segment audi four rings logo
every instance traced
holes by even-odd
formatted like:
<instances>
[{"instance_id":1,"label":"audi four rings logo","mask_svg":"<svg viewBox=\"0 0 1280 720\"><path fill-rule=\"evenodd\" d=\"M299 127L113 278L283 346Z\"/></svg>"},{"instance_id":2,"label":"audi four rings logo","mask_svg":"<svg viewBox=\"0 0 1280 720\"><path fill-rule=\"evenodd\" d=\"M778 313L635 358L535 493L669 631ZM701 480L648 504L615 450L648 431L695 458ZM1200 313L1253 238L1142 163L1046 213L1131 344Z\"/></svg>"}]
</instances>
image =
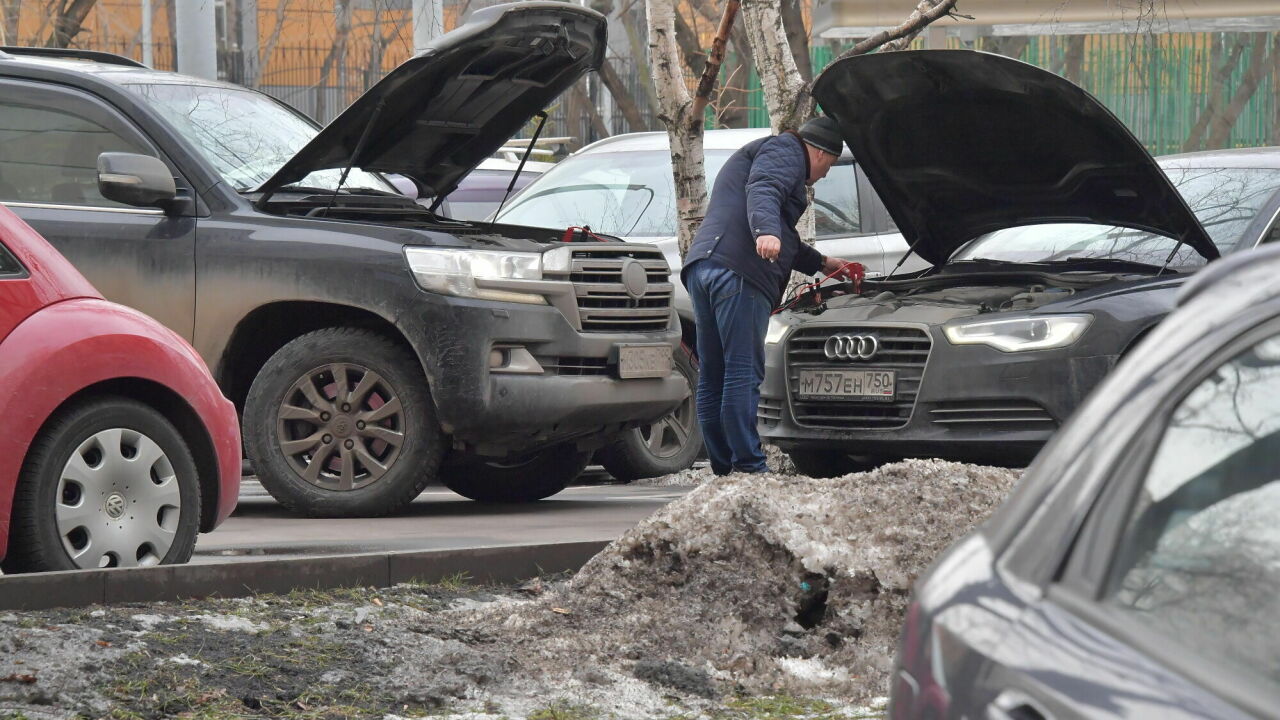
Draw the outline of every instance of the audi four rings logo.
<instances>
[{"instance_id":1,"label":"audi four rings logo","mask_svg":"<svg viewBox=\"0 0 1280 720\"><path fill-rule=\"evenodd\" d=\"M837 334L829 337L824 344L824 354L828 359L859 360L868 360L872 358L878 353L880 346L878 338L872 335Z\"/></svg>"}]
</instances>

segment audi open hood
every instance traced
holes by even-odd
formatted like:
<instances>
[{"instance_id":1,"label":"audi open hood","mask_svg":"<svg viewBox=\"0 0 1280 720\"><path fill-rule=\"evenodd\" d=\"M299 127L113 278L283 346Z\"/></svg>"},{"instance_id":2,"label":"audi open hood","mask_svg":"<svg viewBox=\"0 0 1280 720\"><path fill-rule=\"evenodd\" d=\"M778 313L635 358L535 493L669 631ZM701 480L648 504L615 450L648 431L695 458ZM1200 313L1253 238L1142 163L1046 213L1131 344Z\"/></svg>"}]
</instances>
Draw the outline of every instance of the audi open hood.
<instances>
[{"instance_id":1,"label":"audi open hood","mask_svg":"<svg viewBox=\"0 0 1280 720\"><path fill-rule=\"evenodd\" d=\"M962 50L883 52L834 62L815 80L813 95L824 111L837 120L847 144L914 251L933 265L943 264L957 248L979 235L1005 228L1039 223L1080 222L1130 227L1180 239L1209 260L1220 256L1217 248L1151 156L1119 119L1085 91L1057 75L1005 56Z\"/></svg>"},{"instance_id":2,"label":"audi open hood","mask_svg":"<svg viewBox=\"0 0 1280 720\"><path fill-rule=\"evenodd\" d=\"M593 10L565 2L529 1L477 9L466 24L436 39L423 51L395 68L332 121L257 190L268 192L303 179L313 171L347 166L411 176L437 196L449 192L461 178L515 135L528 121L587 72L600 67L606 47L606 18ZM358 158L352 158L365 136Z\"/></svg>"}]
</instances>

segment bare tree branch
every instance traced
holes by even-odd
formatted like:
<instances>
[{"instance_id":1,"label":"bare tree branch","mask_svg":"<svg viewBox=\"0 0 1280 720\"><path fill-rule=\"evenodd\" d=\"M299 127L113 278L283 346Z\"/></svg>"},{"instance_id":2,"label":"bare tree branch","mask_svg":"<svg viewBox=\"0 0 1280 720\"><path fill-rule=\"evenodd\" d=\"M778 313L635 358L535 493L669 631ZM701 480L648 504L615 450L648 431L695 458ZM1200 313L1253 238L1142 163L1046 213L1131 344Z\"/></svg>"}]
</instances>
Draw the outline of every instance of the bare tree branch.
<instances>
[{"instance_id":1,"label":"bare tree branch","mask_svg":"<svg viewBox=\"0 0 1280 720\"><path fill-rule=\"evenodd\" d=\"M696 90L692 112L694 118L700 118L706 106L715 87L720 70L724 60L726 45L732 28L740 7L739 0L727 0L716 36L713 41L711 52L706 62Z\"/></svg>"},{"instance_id":2,"label":"bare tree branch","mask_svg":"<svg viewBox=\"0 0 1280 720\"><path fill-rule=\"evenodd\" d=\"M634 99L615 69L611 61L606 58L598 72L601 80L612 96L628 125L628 129L632 132L639 132L649 129Z\"/></svg>"},{"instance_id":3,"label":"bare tree branch","mask_svg":"<svg viewBox=\"0 0 1280 720\"><path fill-rule=\"evenodd\" d=\"M590 124L596 133L601 137L609 137L611 134L608 127L604 123L594 102L592 102L586 90L585 82L579 82L574 85L572 90L576 100L585 110L588 116Z\"/></svg>"},{"instance_id":4,"label":"bare tree branch","mask_svg":"<svg viewBox=\"0 0 1280 720\"><path fill-rule=\"evenodd\" d=\"M1231 101L1224 111L1214 116L1206 145L1208 149L1224 148L1228 143L1231 131L1242 112L1257 90L1266 73L1268 52L1268 35L1263 33L1256 33L1249 64ZM1271 53L1280 52L1280 44L1271 44ZM1276 38L1280 42L1280 34Z\"/></svg>"},{"instance_id":5,"label":"bare tree branch","mask_svg":"<svg viewBox=\"0 0 1280 720\"><path fill-rule=\"evenodd\" d=\"M95 4L96 0L70 0L69 4L64 0L56 4L57 9L54 18L53 30L45 43L46 47L64 48L68 47L72 39L81 31L83 23Z\"/></svg>"},{"instance_id":6,"label":"bare tree branch","mask_svg":"<svg viewBox=\"0 0 1280 720\"><path fill-rule=\"evenodd\" d=\"M788 44L797 68L804 82L809 83L813 78L813 71L808 32L804 25L801 9L801 4L799 0L781 0L781 14Z\"/></svg>"},{"instance_id":7,"label":"bare tree branch","mask_svg":"<svg viewBox=\"0 0 1280 720\"><path fill-rule=\"evenodd\" d=\"M280 40L287 15L287 11L290 0L278 0L274 20L274 24L265 46L261 51L259 61L260 77L269 65L276 47Z\"/></svg>"},{"instance_id":8,"label":"bare tree branch","mask_svg":"<svg viewBox=\"0 0 1280 720\"><path fill-rule=\"evenodd\" d=\"M956 9L957 0L920 0L915 10L902 24L894 28L884 30L858 43L852 48L839 56L837 60L869 53L884 46L884 50L900 50L906 47L922 30L935 21L944 17L953 15Z\"/></svg>"},{"instance_id":9,"label":"bare tree branch","mask_svg":"<svg viewBox=\"0 0 1280 720\"><path fill-rule=\"evenodd\" d=\"M1239 62L1246 45L1245 37L1238 37L1232 47L1228 59L1221 64L1214 74L1207 101L1205 106L1201 111L1182 148L1184 152L1200 149L1203 136L1210 123L1218 111L1218 107L1226 91L1226 85Z\"/></svg>"}]
</instances>

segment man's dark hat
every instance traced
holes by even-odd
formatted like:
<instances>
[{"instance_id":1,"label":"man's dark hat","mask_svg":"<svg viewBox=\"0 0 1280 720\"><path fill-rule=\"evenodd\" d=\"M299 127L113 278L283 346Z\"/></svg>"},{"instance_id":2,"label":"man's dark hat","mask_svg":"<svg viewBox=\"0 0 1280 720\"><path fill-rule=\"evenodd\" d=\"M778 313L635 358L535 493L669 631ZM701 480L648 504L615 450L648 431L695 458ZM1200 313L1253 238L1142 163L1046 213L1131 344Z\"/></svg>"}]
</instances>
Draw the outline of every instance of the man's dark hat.
<instances>
[{"instance_id":1,"label":"man's dark hat","mask_svg":"<svg viewBox=\"0 0 1280 720\"><path fill-rule=\"evenodd\" d=\"M837 124L831 117L822 116L810 120L800 126L797 132L804 142L830 154L838 156L842 153L843 145L843 140Z\"/></svg>"}]
</instances>

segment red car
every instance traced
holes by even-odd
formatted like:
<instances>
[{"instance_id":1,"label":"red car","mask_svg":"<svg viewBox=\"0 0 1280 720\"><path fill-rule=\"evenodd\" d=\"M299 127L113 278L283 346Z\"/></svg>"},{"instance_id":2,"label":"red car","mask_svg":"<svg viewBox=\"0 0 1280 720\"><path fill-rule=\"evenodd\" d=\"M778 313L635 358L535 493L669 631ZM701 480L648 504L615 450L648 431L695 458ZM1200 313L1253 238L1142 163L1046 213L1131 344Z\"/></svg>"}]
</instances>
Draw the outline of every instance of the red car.
<instances>
[{"instance_id":1,"label":"red car","mask_svg":"<svg viewBox=\"0 0 1280 720\"><path fill-rule=\"evenodd\" d=\"M0 558L5 572L185 563L192 554L198 532L212 530L230 514L237 500L241 465L241 447L235 408L220 392L201 358L186 341L143 313L105 301L93 286L33 229L0 204L0 388L0 414L6 431L0 434Z\"/></svg>"}]
</instances>

